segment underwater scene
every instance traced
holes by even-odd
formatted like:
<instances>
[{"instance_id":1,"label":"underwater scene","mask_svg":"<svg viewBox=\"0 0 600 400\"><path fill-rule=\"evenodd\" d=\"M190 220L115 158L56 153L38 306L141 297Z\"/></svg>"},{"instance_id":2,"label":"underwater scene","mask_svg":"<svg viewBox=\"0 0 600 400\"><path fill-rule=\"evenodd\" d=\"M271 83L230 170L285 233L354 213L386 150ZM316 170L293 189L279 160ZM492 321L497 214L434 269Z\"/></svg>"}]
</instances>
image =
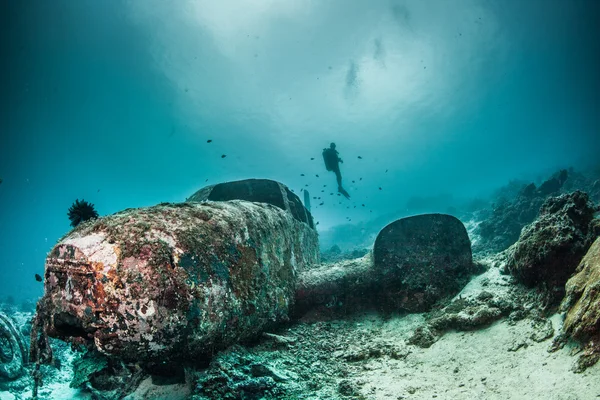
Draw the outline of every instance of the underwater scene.
<instances>
[{"instance_id":1,"label":"underwater scene","mask_svg":"<svg viewBox=\"0 0 600 400\"><path fill-rule=\"evenodd\" d=\"M600 14L600 1L592 0L7 0L0 2L2 68L0 94L0 400L158 400L316 400L521 399L586 400L600 398Z\"/></svg>"}]
</instances>

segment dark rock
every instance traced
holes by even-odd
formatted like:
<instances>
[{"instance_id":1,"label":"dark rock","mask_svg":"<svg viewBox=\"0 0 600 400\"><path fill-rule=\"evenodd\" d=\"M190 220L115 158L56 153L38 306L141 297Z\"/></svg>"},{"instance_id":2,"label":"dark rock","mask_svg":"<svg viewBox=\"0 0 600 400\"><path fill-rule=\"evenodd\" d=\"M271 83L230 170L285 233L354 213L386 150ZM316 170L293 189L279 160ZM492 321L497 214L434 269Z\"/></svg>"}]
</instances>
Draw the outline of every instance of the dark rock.
<instances>
[{"instance_id":1,"label":"dark rock","mask_svg":"<svg viewBox=\"0 0 600 400\"><path fill-rule=\"evenodd\" d=\"M544 203L544 198L535 193L531 193L526 187L517 198L511 201L505 200L495 205L490 216L481 222L477 230L481 238L481 243L473 249L477 252L498 252L504 250L517 241L523 227L534 220L538 213L540 206Z\"/></svg>"},{"instance_id":2,"label":"dark rock","mask_svg":"<svg viewBox=\"0 0 600 400\"><path fill-rule=\"evenodd\" d=\"M569 175L567 171L563 169L557 173L552 177L546 181L541 184L537 191L542 196L546 196L558 193L566 181Z\"/></svg>"},{"instance_id":3,"label":"dark rock","mask_svg":"<svg viewBox=\"0 0 600 400\"><path fill-rule=\"evenodd\" d=\"M442 214L425 214L397 220L385 227L378 235L374 247L374 273L378 281L381 305L388 309L415 312L426 311L439 300L454 295L463 288L474 271L469 237L464 226L457 218Z\"/></svg>"},{"instance_id":4,"label":"dark rock","mask_svg":"<svg viewBox=\"0 0 600 400\"><path fill-rule=\"evenodd\" d=\"M416 328L413 334L407 341L408 344L423 348L428 348L437 341L437 336L426 326Z\"/></svg>"},{"instance_id":5,"label":"dark rock","mask_svg":"<svg viewBox=\"0 0 600 400\"><path fill-rule=\"evenodd\" d=\"M594 208L586 194L580 191L548 199L541 208L539 218L531 224L524 228L518 242L513 245L508 251L506 268L517 280L529 287L540 286L548 290L550 301L554 302L561 299L564 292L564 286L568 278L574 271L590 244L590 224L593 218Z\"/></svg>"},{"instance_id":6,"label":"dark rock","mask_svg":"<svg viewBox=\"0 0 600 400\"><path fill-rule=\"evenodd\" d=\"M530 184L524 187L520 194L520 196L528 198L533 197L536 193L536 186L534 183L530 183Z\"/></svg>"},{"instance_id":7,"label":"dark rock","mask_svg":"<svg viewBox=\"0 0 600 400\"><path fill-rule=\"evenodd\" d=\"M282 398L286 395L287 387L283 381L288 379L283 374L263 364L261 358L254 355L239 346L234 346L228 350L219 354L213 359L208 368L196 374L194 378L194 394L199 397L193 398L208 399L275 399Z\"/></svg>"},{"instance_id":8,"label":"dark rock","mask_svg":"<svg viewBox=\"0 0 600 400\"><path fill-rule=\"evenodd\" d=\"M188 198L187 200L192 202L242 200L266 203L270 204L287 211L296 219L307 224L312 228L314 228L312 216L302 203L299 197L290 191L288 187L279 182L266 179L249 179L237 181L227 182L208 186L201 189Z\"/></svg>"},{"instance_id":9,"label":"dark rock","mask_svg":"<svg viewBox=\"0 0 600 400\"><path fill-rule=\"evenodd\" d=\"M360 392L356 384L348 380L343 380L339 382L338 387L338 392L343 395L345 396L349 396L353 398L360 398L361 396Z\"/></svg>"}]
</instances>

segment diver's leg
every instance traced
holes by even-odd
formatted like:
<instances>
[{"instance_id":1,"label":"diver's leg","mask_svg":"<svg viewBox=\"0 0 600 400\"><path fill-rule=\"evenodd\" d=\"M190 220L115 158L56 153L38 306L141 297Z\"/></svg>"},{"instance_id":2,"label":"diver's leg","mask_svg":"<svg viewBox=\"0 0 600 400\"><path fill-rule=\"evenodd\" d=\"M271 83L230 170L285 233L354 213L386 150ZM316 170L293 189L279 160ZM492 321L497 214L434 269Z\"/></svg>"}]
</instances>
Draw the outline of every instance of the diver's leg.
<instances>
[{"instance_id":1,"label":"diver's leg","mask_svg":"<svg viewBox=\"0 0 600 400\"><path fill-rule=\"evenodd\" d=\"M342 180L341 173L338 167L334 172L335 172L338 186L338 188L341 188L342 186Z\"/></svg>"}]
</instances>

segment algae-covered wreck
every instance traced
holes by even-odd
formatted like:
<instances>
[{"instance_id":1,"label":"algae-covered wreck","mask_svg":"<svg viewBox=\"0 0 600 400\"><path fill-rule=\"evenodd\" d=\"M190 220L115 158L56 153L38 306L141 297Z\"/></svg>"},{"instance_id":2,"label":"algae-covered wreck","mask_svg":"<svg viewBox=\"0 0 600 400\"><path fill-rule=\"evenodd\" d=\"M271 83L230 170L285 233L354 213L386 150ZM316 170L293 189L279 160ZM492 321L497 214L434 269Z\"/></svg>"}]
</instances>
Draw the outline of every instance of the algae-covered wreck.
<instances>
[{"instance_id":1,"label":"algae-covered wreck","mask_svg":"<svg viewBox=\"0 0 600 400\"><path fill-rule=\"evenodd\" d=\"M238 198L271 197L276 205L240 200L225 201L203 201L212 190L203 190L184 203L127 210L82 224L60 240L46 258L45 293L38 308L38 317L44 321L45 331L49 336L88 346L104 354L138 362L163 362L194 359L255 335L271 324L287 320L293 301L298 271L319 261L317 233L313 228L312 219L298 198L283 185L272 181L250 180L239 183Z\"/></svg>"}]
</instances>

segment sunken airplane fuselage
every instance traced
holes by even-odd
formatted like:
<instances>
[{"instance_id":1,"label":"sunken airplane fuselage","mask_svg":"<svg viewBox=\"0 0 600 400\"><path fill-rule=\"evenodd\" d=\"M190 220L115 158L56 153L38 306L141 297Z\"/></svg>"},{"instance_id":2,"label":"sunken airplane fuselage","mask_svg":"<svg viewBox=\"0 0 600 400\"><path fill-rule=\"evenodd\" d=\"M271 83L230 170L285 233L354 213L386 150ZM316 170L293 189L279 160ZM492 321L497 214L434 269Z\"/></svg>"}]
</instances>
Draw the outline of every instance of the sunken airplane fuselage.
<instances>
[{"instance_id":1,"label":"sunken airplane fuselage","mask_svg":"<svg viewBox=\"0 0 600 400\"><path fill-rule=\"evenodd\" d=\"M45 290L40 309L47 321L46 331L49 335L69 342L85 344L107 355L142 362L190 360L256 335L271 324L286 320L293 303L298 271L319 261L317 232L306 223L294 218L290 213L269 204L235 200L220 202L165 204L147 208L131 209L82 224L59 241L46 259Z\"/></svg>"}]
</instances>

